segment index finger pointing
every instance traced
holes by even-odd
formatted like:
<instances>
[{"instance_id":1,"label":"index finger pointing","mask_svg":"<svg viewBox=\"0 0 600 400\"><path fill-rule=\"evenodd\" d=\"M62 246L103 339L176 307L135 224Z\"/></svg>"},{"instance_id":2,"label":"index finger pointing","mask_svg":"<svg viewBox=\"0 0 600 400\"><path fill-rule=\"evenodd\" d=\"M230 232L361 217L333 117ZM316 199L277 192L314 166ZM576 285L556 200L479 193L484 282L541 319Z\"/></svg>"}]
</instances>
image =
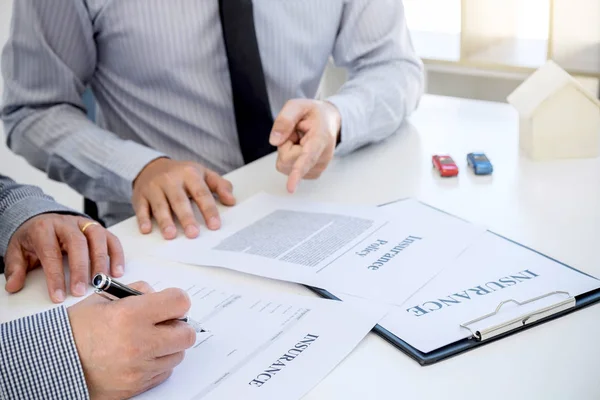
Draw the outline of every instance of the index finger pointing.
<instances>
[{"instance_id":1,"label":"index finger pointing","mask_svg":"<svg viewBox=\"0 0 600 400\"><path fill-rule=\"evenodd\" d=\"M287 189L289 193L294 193L299 183L304 177L316 164L325 147L319 144L315 141L308 141L304 146L303 151L296 161L289 176L287 184Z\"/></svg>"}]
</instances>

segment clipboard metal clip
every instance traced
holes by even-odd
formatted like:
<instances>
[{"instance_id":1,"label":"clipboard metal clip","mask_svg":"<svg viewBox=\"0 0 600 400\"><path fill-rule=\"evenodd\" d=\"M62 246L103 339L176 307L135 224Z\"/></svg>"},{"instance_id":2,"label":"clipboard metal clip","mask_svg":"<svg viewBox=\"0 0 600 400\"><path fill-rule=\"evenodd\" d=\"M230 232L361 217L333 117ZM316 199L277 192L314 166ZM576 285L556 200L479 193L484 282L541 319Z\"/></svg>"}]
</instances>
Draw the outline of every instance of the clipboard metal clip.
<instances>
[{"instance_id":1,"label":"clipboard metal clip","mask_svg":"<svg viewBox=\"0 0 600 400\"><path fill-rule=\"evenodd\" d=\"M470 331L474 339L478 341L483 341L504 333L515 329L565 310L575 307L576 303L576 299L567 292L563 291L554 291L522 302L512 299L506 300L500 303L493 312L459 325L464 328ZM565 295L569 297L562 301L540 309L513 319L485 329L474 330L469 326L486 319L497 315L505 304L512 303L521 306L555 295Z\"/></svg>"}]
</instances>

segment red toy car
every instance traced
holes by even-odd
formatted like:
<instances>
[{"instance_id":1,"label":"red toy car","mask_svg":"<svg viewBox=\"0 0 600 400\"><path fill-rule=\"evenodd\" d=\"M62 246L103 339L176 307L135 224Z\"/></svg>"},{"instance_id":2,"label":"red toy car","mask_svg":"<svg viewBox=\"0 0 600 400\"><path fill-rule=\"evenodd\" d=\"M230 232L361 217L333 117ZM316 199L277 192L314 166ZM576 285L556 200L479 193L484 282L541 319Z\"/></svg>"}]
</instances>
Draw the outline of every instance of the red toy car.
<instances>
[{"instance_id":1,"label":"red toy car","mask_svg":"<svg viewBox=\"0 0 600 400\"><path fill-rule=\"evenodd\" d=\"M437 169L442 177L448 177L457 176L459 171L457 166L453 160L449 155L432 155L432 161L433 167Z\"/></svg>"}]
</instances>

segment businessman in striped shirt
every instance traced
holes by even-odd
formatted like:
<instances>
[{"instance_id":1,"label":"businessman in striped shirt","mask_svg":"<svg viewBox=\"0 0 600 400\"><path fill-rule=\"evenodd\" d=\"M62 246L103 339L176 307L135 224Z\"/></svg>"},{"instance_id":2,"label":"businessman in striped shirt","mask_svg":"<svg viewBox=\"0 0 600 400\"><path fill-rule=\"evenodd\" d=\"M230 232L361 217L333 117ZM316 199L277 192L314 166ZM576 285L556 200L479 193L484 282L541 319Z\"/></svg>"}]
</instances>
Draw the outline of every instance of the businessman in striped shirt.
<instances>
[{"instance_id":1,"label":"businessman in striped shirt","mask_svg":"<svg viewBox=\"0 0 600 400\"><path fill-rule=\"evenodd\" d=\"M180 289L168 289L155 294L146 283L139 282L132 285L146 294L111 303L95 294L70 307L58 306L47 311L17 320L0 322L0 400L119 398L129 398L163 382L183 359L184 351L195 343L195 332L188 324L171 320L185 316L190 307L189 297ZM51 298L56 302L64 300L66 291L62 265L62 250L67 253L72 280L72 294L83 295L90 268L87 260L92 258L92 272L111 272L113 276L122 276L123 254L118 240L102 227L80 214L56 203L36 187L20 185L0 174L0 258L4 258L6 266L6 289L11 293L22 289L28 271L42 264Z\"/></svg>"},{"instance_id":2,"label":"businessman in striped shirt","mask_svg":"<svg viewBox=\"0 0 600 400\"><path fill-rule=\"evenodd\" d=\"M209 230L221 227L214 198L226 205L235 204L232 185L220 176L275 151L278 159L273 167L288 176L287 189L293 193L302 179L318 179L336 154L343 155L393 134L416 107L423 90L423 66L412 46L401 0L229 0L197 1L24 0L15 2L11 35L1 59L6 91L1 112L10 148L54 179L65 182L98 205L100 216L108 226L136 214L141 233L152 231L151 217L157 221L163 236L170 240L177 235L175 221L179 221L187 237L197 237L200 226L191 209L197 204ZM329 58L348 71L348 81L331 97L317 101L317 90ZM86 118L81 98L88 85L92 89L100 109L96 125Z\"/></svg>"}]
</instances>

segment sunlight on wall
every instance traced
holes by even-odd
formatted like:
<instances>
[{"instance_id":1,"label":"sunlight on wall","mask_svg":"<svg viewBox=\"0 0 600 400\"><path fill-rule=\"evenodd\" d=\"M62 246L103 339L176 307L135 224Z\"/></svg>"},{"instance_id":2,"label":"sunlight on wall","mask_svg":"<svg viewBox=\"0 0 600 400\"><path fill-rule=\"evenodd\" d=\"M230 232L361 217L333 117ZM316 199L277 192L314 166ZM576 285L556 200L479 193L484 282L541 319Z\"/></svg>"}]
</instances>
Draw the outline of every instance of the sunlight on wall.
<instances>
[{"instance_id":1,"label":"sunlight on wall","mask_svg":"<svg viewBox=\"0 0 600 400\"><path fill-rule=\"evenodd\" d=\"M404 0L405 10L410 30L454 34L461 32L461 0ZM549 28L548 24L550 8L550 0L522 0L517 7L517 37L527 39L547 39Z\"/></svg>"}]
</instances>

